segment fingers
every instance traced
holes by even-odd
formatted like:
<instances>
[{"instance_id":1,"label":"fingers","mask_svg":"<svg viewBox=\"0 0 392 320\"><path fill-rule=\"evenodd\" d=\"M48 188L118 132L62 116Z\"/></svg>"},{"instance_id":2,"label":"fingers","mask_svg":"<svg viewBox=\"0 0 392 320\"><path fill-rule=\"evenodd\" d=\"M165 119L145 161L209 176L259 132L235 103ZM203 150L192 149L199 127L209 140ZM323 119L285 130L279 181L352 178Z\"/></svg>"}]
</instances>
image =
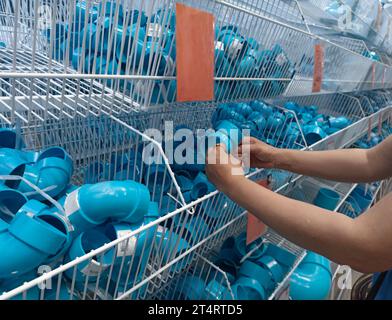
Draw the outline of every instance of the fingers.
<instances>
[{"instance_id":1,"label":"fingers","mask_svg":"<svg viewBox=\"0 0 392 320\"><path fill-rule=\"evenodd\" d=\"M255 138L250 136L245 136L247 137L244 137L240 144L240 146L249 144L253 144L260 143L261 141Z\"/></svg>"},{"instance_id":2,"label":"fingers","mask_svg":"<svg viewBox=\"0 0 392 320\"><path fill-rule=\"evenodd\" d=\"M220 161L221 157L227 155L226 149L226 145L222 144L218 144L218 145L212 147L207 150L207 160L206 158L207 164L215 164L220 163Z\"/></svg>"}]
</instances>

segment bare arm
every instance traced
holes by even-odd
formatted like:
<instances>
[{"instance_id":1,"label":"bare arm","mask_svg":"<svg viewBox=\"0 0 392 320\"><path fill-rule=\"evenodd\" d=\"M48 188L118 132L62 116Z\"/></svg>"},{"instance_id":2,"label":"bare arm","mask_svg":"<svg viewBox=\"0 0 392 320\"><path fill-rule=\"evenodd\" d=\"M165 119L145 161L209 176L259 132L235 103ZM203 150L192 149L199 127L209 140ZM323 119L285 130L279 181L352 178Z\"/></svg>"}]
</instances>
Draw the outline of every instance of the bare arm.
<instances>
[{"instance_id":1,"label":"bare arm","mask_svg":"<svg viewBox=\"0 0 392 320\"><path fill-rule=\"evenodd\" d=\"M251 158L251 165L258 167L272 167L286 170L304 175L345 182L368 182L380 180L392 176L392 137L390 137L377 146L369 150L363 149L353 149L326 151L303 151L273 148L255 139L251 139L249 144L245 142L240 150L242 155L248 147Z\"/></svg>"},{"instance_id":2,"label":"bare arm","mask_svg":"<svg viewBox=\"0 0 392 320\"><path fill-rule=\"evenodd\" d=\"M211 181L222 191L241 206L255 215L266 224L291 241L305 248L319 253L340 264L346 264L359 271L368 272L384 271L392 267L392 216L389 211L392 206L392 194L386 197L362 216L354 220L338 213L334 213L309 204L287 198L262 187L240 175L232 175L233 165L219 159L217 164L207 164L207 173Z\"/></svg>"}]
</instances>

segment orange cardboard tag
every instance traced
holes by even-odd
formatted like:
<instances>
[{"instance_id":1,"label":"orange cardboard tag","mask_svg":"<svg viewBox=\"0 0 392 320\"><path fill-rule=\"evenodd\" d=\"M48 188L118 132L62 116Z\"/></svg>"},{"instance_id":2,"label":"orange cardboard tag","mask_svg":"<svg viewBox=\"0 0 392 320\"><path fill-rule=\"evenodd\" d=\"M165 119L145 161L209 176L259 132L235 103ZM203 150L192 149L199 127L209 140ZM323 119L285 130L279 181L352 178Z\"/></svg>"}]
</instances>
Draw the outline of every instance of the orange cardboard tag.
<instances>
[{"instance_id":1,"label":"orange cardboard tag","mask_svg":"<svg viewBox=\"0 0 392 320\"><path fill-rule=\"evenodd\" d=\"M371 118L372 119L370 116L368 123L368 132L367 141L369 142L371 138L372 122Z\"/></svg>"},{"instance_id":2,"label":"orange cardboard tag","mask_svg":"<svg viewBox=\"0 0 392 320\"><path fill-rule=\"evenodd\" d=\"M324 48L322 44L316 44L314 48L314 66L313 81L312 92L320 92L323 79L324 59Z\"/></svg>"},{"instance_id":3,"label":"orange cardboard tag","mask_svg":"<svg viewBox=\"0 0 392 320\"><path fill-rule=\"evenodd\" d=\"M265 224L252 214L248 212L247 215L247 236L246 243L247 245L251 243L257 239L266 231L266 227ZM260 186L264 187L269 188L269 181L267 180L262 180L257 182Z\"/></svg>"},{"instance_id":4,"label":"orange cardboard tag","mask_svg":"<svg viewBox=\"0 0 392 320\"><path fill-rule=\"evenodd\" d=\"M372 68L372 88L376 87L375 86L375 81L376 67L375 63L373 63Z\"/></svg>"},{"instance_id":5,"label":"orange cardboard tag","mask_svg":"<svg viewBox=\"0 0 392 320\"><path fill-rule=\"evenodd\" d=\"M382 120L383 116L380 112L378 120L378 135L381 135L382 131Z\"/></svg>"},{"instance_id":6,"label":"orange cardboard tag","mask_svg":"<svg viewBox=\"0 0 392 320\"><path fill-rule=\"evenodd\" d=\"M208 101L214 99L214 15L177 3L176 6L176 50L177 72L177 101L181 102L194 101Z\"/></svg>"}]
</instances>

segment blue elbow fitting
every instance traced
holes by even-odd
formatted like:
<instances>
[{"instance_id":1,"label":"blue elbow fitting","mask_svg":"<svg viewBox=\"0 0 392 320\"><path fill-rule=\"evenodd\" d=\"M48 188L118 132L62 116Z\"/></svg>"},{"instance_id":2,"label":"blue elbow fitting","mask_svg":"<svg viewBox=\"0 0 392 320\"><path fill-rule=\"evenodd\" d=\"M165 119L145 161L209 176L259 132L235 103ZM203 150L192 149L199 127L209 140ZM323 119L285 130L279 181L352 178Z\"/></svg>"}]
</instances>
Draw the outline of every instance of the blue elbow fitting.
<instances>
[{"instance_id":1,"label":"blue elbow fitting","mask_svg":"<svg viewBox=\"0 0 392 320\"><path fill-rule=\"evenodd\" d=\"M315 198L313 202L313 204L319 207L329 210L334 210L338 204L340 199L340 194L333 190L328 188L320 188L320 189Z\"/></svg>"},{"instance_id":2,"label":"blue elbow fitting","mask_svg":"<svg viewBox=\"0 0 392 320\"><path fill-rule=\"evenodd\" d=\"M39 156L36 163L26 166L26 170L23 176L27 180L49 195L50 196L55 198L61 194L67 187L71 178L73 170L73 163L71 158L64 149L57 147L52 147L42 152ZM20 191L27 194L29 198L39 200L44 200L44 198L28 185L22 181L19 187Z\"/></svg>"},{"instance_id":3,"label":"blue elbow fitting","mask_svg":"<svg viewBox=\"0 0 392 320\"><path fill-rule=\"evenodd\" d=\"M159 164L155 165L152 165L148 168L144 169L146 170L144 176L144 181L150 191L155 193L156 195L168 192L171 184L170 176L164 164Z\"/></svg>"},{"instance_id":4,"label":"blue elbow fitting","mask_svg":"<svg viewBox=\"0 0 392 320\"><path fill-rule=\"evenodd\" d=\"M182 254L190 248L189 243L185 240L177 235L176 233L169 231L169 229L162 227L164 228L158 228L155 239L155 248L159 248L159 252L162 257L162 265L167 264ZM182 270L180 269L186 266L182 263L177 263L170 268L171 271L176 272Z\"/></svg>"},{"instance_id":5,"label":"blue elbow fitting","mask_svg":"<svg viewBox=\"0 0 392 320\"><path fill-rule=\"evenodd\" d=\"M15 149L19 150L25 147L25 144L21 136L15 132L15 130L7 128L2 128L4 129L0 129L0 148L4 148Z\"/></svg>"},{"instance_id":6,"label":"blue elbow fitting","mask_svg":"<svg viewBox=\"0 0 392 320\"><path fill-rule=\"evenodd\" d=\"M17 150L6 148L0 148L0 175L8 175L23 176L25 171L25 167L26 161L20 155L19 151ZM3 183L7 186L11 188L17 188L20 184L20 180L10 180Z\"/></svg>"},{"instance_id":7,"label":"blue elbow fitting","mask_svg":"<svg viewBox=\"0 0 392 320\"><path fill-rule=\"evenodd\" d=\"M199 173L196 177L193 182L193 185L191 191L191 198L192 200L196 200L216 190L215 186L210 182L205 174L201 172L199 172Z\"/></svg>"},{"instance_id":8,"label":"blue elbow fitting","mask_svg":"<svg viewBox=\"0 0 392 320\"><path fill-rule=\"evenodd\" d=\"M332 285L332 275L328 259L310 252L308 254L293 273L290 280L289 294L291 299L296 300L323 300L327 298Z\"/></svg>"},{"instance_id":9,"label":"blue elbow fitting","mask_svg":"<svg viewBox=\"0 0 392 320\"><path fill-rule=\"evenodd\" d=\"M62 248L67 239L68 230L64 227L64 223L57 217L50 214L46 215L45 212L49 208L38 201L30 200L20 209L11 222L7 230L0 233L1 252L0 267L0 278L6 278L16 276L30 271L45 262L49 256L54 255Z\"/></svg>"},{"instance_id":10,"label":"blue elbow fitting","mask_svg":"<svg viewBox=\"0 0 392 320\"><path fill-rule=\"evenodd\" d=\"M109 218L114 221L118 221L132 223L137 223L144 220L144 216L147 212L150 201L150 194L147 188L143 185L134 181L129 180L125 181L113 181L103 182L92 185L85 185L74 191L66 198L64 207L70 221L74 227L76 234L92 228L106 222Z\"/></svg>"},{"instance_id":11,"label":"blue elbow fitting","mask_svg":"<svg viewBox=\"0 0 392 320\"><path fill-rule=\"evenodd\" d=\"M98 256L84 261L78 264L76 268L75 280L76 286L83 286L84 282L87 276L89 282L95 281L99 275L104 274L114 260L116 254L114 248L111 248ZM112 241L100 230L96 229L97 230L89 230L80 234L80 235L75 238L65 258L66 263L72 261ZM65 271L65 276L69 279L74 279L74 267Z\"/></svg>"},{"instance_id":12,"label":"blue elbow fitting","mask_svg":"<svg viewBox=\"0 0 392 320\"><path fill-rule=\"evenodd\" d=\"M147 229L125 240L118 244L117 249L116 256L113 260L114 265L112 269L112 278L116 280L120 278L121 282L125 282L127 278L131 281L143 275L145 271L152 248L154 234L153 230ZM105 234L109 239L114 240L125 236L138 229L143 225L142 223L134 224L119 223L117 224L108 224L105 228Z\"/></svg>"},{"instance_id":13,"label":"blue elbow fitting","mask_svg":"<svg viewBox=\"0 0 392 320\"><path fill-rule=\"evenodd\" d=\"M1 183L0 186L0 233L8 228L8 224L9 224L14 216L25 203L27 202L27 198L20 192L14 189L9 188Z\"/></svg>"},{"instance_id":14,"label":"blue elbow fitting","mask_svg":"<svg viewBox=\"0 0 392 320\"><path fill-rule=\"evenodd\" d=\"M180 187L182 192L186 192L191 191L194 185L192 181L192 180L185 176L181 175L176 175L176 179Z\"/></svg>"}]
</instances>

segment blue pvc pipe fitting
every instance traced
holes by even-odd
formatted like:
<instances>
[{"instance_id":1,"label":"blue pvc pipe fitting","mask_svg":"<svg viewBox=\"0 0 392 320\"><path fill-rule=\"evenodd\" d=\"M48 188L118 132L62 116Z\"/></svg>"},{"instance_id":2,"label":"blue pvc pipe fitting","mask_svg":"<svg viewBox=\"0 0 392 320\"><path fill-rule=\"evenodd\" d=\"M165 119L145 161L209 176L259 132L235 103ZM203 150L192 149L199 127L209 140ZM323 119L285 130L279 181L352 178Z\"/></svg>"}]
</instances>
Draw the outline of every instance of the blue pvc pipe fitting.
<instances>
[{"instance_id":1,"label":"blue pvc pipe fitting","mask_svg":"<svg viewBox=\"0 0 392 320\"><path fill-rule=\"evenodd\" d=\"M343 129L350 125L350 120L343 116L339 116L341 117L330 117L328 120L330 126L334 128L341 129Z\"/></svg>"},{"instance_id":2,"label":"blue pvc pipe fitting","mask_svg":"<svg viewBox=\"0 0 392 320\"><path fill-rule=\"evenodd\" d=\"M329 267L326 267L323 260L318 259L316 254L312 253L308 254L293 273L290 280L289 294L291 299L296 300L323 300L327 298L332 285L332 275ZM324 260L328 260L325 257ZM315 259L315 262L311 261Z\"/></svg>"},{"instance_id":3,"label":"blue pvc pipe fitting","mask_svg":"<svg viewBox=\"0 0 392 320\"><path fill-rule=\"evenodd\" d=\"M226 300L225 297L227 290L227 286L224 285L224 282L220 282L215 279L212 279L208 284L205 289L205 296L206 300Z\"/></svg>"},{"instance_id":4,"label":"blue pvc pipe fitting","mask_svg":"<svg viewBox=\"0 0 392 320\"><path fill-rule=\"evenodd\" d=\"M296 260L296 256L286 250L275 245L270 243L269 245L268 243L267 249L265 253L266 256L270 256L274 258L279 264L287 269L290 269L294 264Z\"/></svg>"},{"instance_id":5,"label":"blue pvc pipe fitting","mask_svg":"<svg viewBox=\"0 0 392 320\"><path fill-rule=\"evenodd\" d=\"M143 73L148 74L153 73L154 75L161 76L170 76L174 75L175 71L175 63L172 57L167 54L166 51L159 47L155 44L148 42L146 45L144 61L143 68ZM157 61L156 65L152 69L150 61Z\"/></svg>"},{"instance_id":6,"label":"blue pvc pipe fitting","mask_svg":"<svg viewBox=\"0 0 392 320\"><path fill-rule=\"evenodd\" d=\"M258 280L249 277L243 276L238 278L232 287L233 292L235 296L235 299L240 300L266 300L266 292L263 286L259 282Z\"/></svg>"},{"instance_id":7,"label":"blue pvc pipe fitting","mask_svg":"<svg viewBox=\"0 0 392 320\"><path fill-rule=\"evenodd\" d=\"M56 254L66 242L68 232L60 218L52 216L48 217L45 212L49 208L38 201L30 200L20 209L10 223L7 231L0 233L1 252L0 267L0 278L7 278L23 274L32 270L46 261L52 255Z\"/></svg>"},{"instance_id":8,"label":"blue pvc pipe fitting","mask_svg":"<svg viewBox=\"0 0 392 320\"><path fill-rule=\"evenodd\" d=\"M373 200L373 196L371 192L368 190L365 194L365 188L362 186L358 186L353 190L352 195L352 196L358 204L361 209L363 210L368 208L372 202Z\"/></svg>"},{"instance_id":9,"label":"blue pvc pipe fitting","mask_svg":"<svg viewBox=\"0 0 392 320\"><path fill-rule=\"evenodd\" d=\"M345 202L346 204L350 205L354 212L354 214L357 214L362 213L363 210L361 208L358 203L353 197L354 196L350 195Z\"/></svg>"},{"instance_id":10,"label":"blue pvc pipe fitting","mask_svg":"<svg viewBox=\"0 0 392 320\"><path fill-rule=\"evenodd\" d=\"M203 281L200 277L194 276L184 276L176 286L177 290L182 291L178 293L180 293L180 297L176 297L174 298L179 298L179 300L204 300L205 298L205 288L206 288L204 280Z\"/></svg>"},{"instance_id":11,"label":"blue pvc pipe fitting","mask_svg":"<svg viewBox=\"0 0 392 320\"><path fill-rule=\"evenodd\" d=\"M85 22L86 17L87 15L87 23L89 23L96 20L98 16L99 12L98 13L98 8L96 7L91 3L89 5L89 11L87 11L87 7L88 5L87 1L77 1L75 5L75 15L74 17L75 29L79 31L79 27L83 27Z\"/></svg>"},{"instance_id":12,"label":"blue pvc pipe fitting","mask_svg":"<svg viewBox=\"0 0 392 320\"><path fill-rule=\"evenodd\" d=\"M257 61L255 57L250 55L245 55L245 57L241 59L237 66L237 76L242 77L253 77L257 70Z\"/></svg>"},{"instance_id":13,"label":"blue pvc pipe fitting","mask_svg":"<svg viewBox=\"0 0 392 320\"><path fill-rule=\"evenodd\" d=\"M228 153L229 153L237 147L242 140L242 134L239 128L234 124L231 121L225 120L218 122L215 128L216 131L225 135L229 138L229 145L226 145L226 149Z\"/></svg>"},{"instance_id":14,"label":"blue pvc pipe fitting","mask_svg":"<svg viewBox=\"0 0 392 320\"><path fill-rule=\"evenodd\" d=\"M215 186L210 182L205 174L201 172L199 172L199 173L193 181L193 185L191 191L191 196L192 200L196 200L216 190Z\"/></svg>"},{"instance_id":15,"label":"blue pvc pipe fitting","mask_svg":"<svg viewBox=\"0 0 392 320\"><path fill-rule=\"evenodd\" d=\"M237 59L242 59L245 55L248 49L248 44L247 42L241 35L237 34L231 30L226 32L221 36L221 40L224 44L225 48L227 48L225 53L226 53L227 58L233 61Z\"/></svg>"},{"instance_id":16,"label":"blue pvc pipe fitting","mask_svg":"<svg viewBox=\"0 0 392 320\"><path fill-rule=\"evenodd\" d=\"M234 251L236 255L239 260L243 258L248 252L252 251L255 247L259 246L262 240L260 238L247 245L246 244L246 233L242 233L235 239L234 246ZM267 246L263 244L259 248L254 251L248 259L253 260L257 260L263 256L267 248Z\"/></svg>"},{"instance_id":17,"label":"blue pvc pipe fitting","mask_svg":"<svg viewBox=\"0 0 392 320\"><path fill-rule=\"evenodd\" d=\"M113 177L115 169L113 167L111 163L94 162L85 168L84 177L84 183L89 184L91 184L99 182L103 180L111 180Z\"/></svg>"},{"instance_id":18,"label":"blue pvc pipe fitting","mask_svg":"<svg viewBox=\"0 0 392 320\"><path fill-rule=\"evenodd\" d=\"M117 248L116 256L113 260L114 266L112 270L113 278L117 280L118 278L122 279L121 282L126 281L128 274L132 280L143 275L152 249L155 228L148 229L121 242ZM124 236L140 228L144 224L140 223L136 224L116 223L118 224L107 224L105 228L105 235L111 240L115 240ZM131 268L129 273L130 266Z\"/></svg>"},{"instance_id":19,"label":"blue pvc pipe fitting","mask_svg":"<svg viewBox=\"0 0 392 320\"><path fill-rule=\"evenodd\" d=\"M264 117L264 118L268 118L271 114L272 116L273 111L272 107L269 106L264 103L265 102L255 100L250 103L250 105L254 111L260 112Z\"/></svg>"},{"instance_id":20,"label":"blue pvc pipe fitting","mask_svg":"<svg viewBox=\"0 0 392 320\"><path fill-rule=\"evenodd\" d=\"M281 265L279 264L277 260L270 256L266 255L265 255L258 259L256 263L264 268L270 272L272 280L277 284L281 282L283 280L284 276L284 271Z\"/></svg>"},{"instance_id":21,"label":"blue pvc pipe fitting","mask_svg":"<svg viewBox=\"0 0 392 320\"><path fill-rule=\"evenodd\" d=\"M9 188L3 184L0 184L0 233L8 228L8 223L10 223L13 217L19 210L27 201L27 197L20 192L14 189Z\"/></svg>"},{"instance_id":22,"label":"blue pvc pipe fitting","mask_svg":"<svg viewBox=\"0 0 392 320\"><path fill-rule=\"evenodd\" d=\"M176 175L176 179L180 187L182 192L184 192L191 191L194 186L192 180L185 176L181 175Z\"/></svg>"},{"instance_id":23,"label":"blue pvc pipe fitting","mask_svg":"<svg viewBox=\"0 0 392 320\"><path fill-rule=\"evenodd\" d=\"M299 108L298 104L292 101L289 101L285 103L284 106L285 109L292 111L296 113L299 113Z\"/></svg>"},{"instance_id":24,"label":"blue pvc pipe fitting","mask_svg":"<svg viewBox=\"0 0 392 320\"><path fill-rule=\"evenodd\" d=\"M234 103L229 105L229 108L232 108L239 113L243 115L244 118L247 118L253 111L252 107L249 104L245 103L238 103L234 104Z\"/></svg>"},{"instance_id":25,"label":"blue pvc pipe fitting","mask_svg":"<svg viewBox=\"0 0 392 320\"><path fill-rule=\"evenodd\" d=\"M0 148L0 175L7 175L24 176L26 160L21 157L19 151L14 149L4 148ZM10 188L17 188L20 184L20 180L10 180L3 183Z\"/></svg>"},{"instance_id":26,"label":"blue pvc pipe fitting","mask_svg":"<svg viewBox=\"0 0 392 320\"><path fill-rule=\"evenodd\" d=\"M19 150L25 147L25 144L21 135L17 133L14 129L6 128L0 128L0 148L18 149Z\"/></svg>"},{"instance_id":27,"label":"blue pvc pipe fitting","mask_svg":"<svg viewBox=\"0 0 392 320\"><path fill-rule=\"evenodd\" d=\"M319 207L329 210L334 210L339 202L340 198L340 194L335 191L327 188L321 188L317 194L313 202L313 204Z\"/></svg>"},{"instance_id":28,"label":"blue pvc pipe fitting","mask_svg":"<svg viewBox=\"0 0 392 320\"><path fill-rule=\"evenodd\" d=\"M148 167L145 167L144 178L144 182L150 191L150 192L160 196L162 193L164 194L168 192L170 188L171 184L171 178L169 174L165 165L163 164L153 164Z\"/></svg>"},{"instance_id":29,"label":"blue pvc pipe fitting","mask_svg":"<svg viewBox=\"0 0 392 320\"><path fill-rule=\"evenodd\" d=\"M132 223L137 223L143 221L145 215L148 211L150 200L150 194L147 188L143 185L134 181L128 180L126 181L115 181L103 182L92 185L84 185L70 194L66 199L64 207L70 221L74 227L76 234L102 224L108 220Z\"/></svg>"},{"instance_id":30,"label":"blue pvc pipe fitting","mask_svg":"<svg viewBox=\"0 0 392 320\"><path fill-rule=\"evenodd\" d=\"M174 211L177 209L177 205L176 203L171 197L167 196L163 196L162 199L160 207L160 216L164 216L169 213Z\"/></svg>"},{"instance_id":31,"label":"blue pvc pipe fitting","mask_svg":"<svg viewBox=\"0 0 392 320\"><path fill-rule=\"evenodd\" d=\"M255 263L248 260L246 260L241 266L240 270L239 271L239 276L242 277L247 277L256 280L264 289L269 290L273 289L274 284L271 278L269 271Z\"/></svg>"},{"instance_id":32,"label":"blue pvc pipe fitting","mask_svg":"<svg viewBox=\"0 0 392 320\"><path fill-rule=\"evenodd\" d=\"M73 279L75 273L75 279L76 285L83 285L87 276L89 282L95 281L99 275L106 271L114 260L116 254L114 248L112 248L97 256L79 263L76 267L76 273L74 268L69 269L64 272L65 276L69 279ZM80 235L75 238L65 258L65 263L75 260L75 259L83 256L93 250L94 250L112 241L104 233L97 229L95 230L89 230L80 234Z\"/></svg>"},{"instance_id":33,"label":"blue pvc pipe fitting","mask_svg":"<svg viewBox=\"0 0 392 320\"><path fill-rule=\"evenodd\" d=\"M173 31L175 31L176 25L176 16L173 10L170 13L166 10L159 9L156 12L151 18L151 22L159 23L160 24L169 28Z\"/></svg>"},{"instance_id":34,"label":"blue pvc pipe fitting","mask_svg":"<svg viewBox=\"0 0 392 320\"><path fill-rule=\"evenodd\" d=\"M201 215L196 216L192 215L191 216L185 217L181 219L177 216L175 220L175 232L179 232L182 233L182 238L191 244L195 244L200 241L206 237L210 234L210 228L202 217ZM184 224L183 222L186 218L186 223Z\"/></svg>"},{"instance_id":35,"label":"blue pvc pipe fitting","mask_svg":"<svg viewBox=\"0 0 392 320\"><path fill-rule=\"evenodd\" d=\"M1 282L0 283L0 295L4 292L8 292L22 285L26 282L28 282L36 278L37 274L36 270L32 270L32 271L15 278L13 278L7 279ZM9 299L12 300L39 300L40 295L40 291L38 286L35 286L26 291L26 295L25 297L23 292Z\"/></svg>"},{"instance_id":36,"label":"blue pvc pipe fitting","mask_svg":"<svg viewBox=\"0 0 392 320\"><path fill-rule=\"evenodd\" d=\"M166 228L162 227L157 229L155 240L155 247L160 249L160 254L162 258L162 265L167 264L174 259L182 254L190 248L189 243L180 237L175 233ZM179 271L186 266L182 263L177 263L170 268L171 271L175 272Z\"/></svg>"},{"instance_id":37,"label":"blue pvc pipe fitting","mask_svg":"<svg viewBox=\"0 0 392 320\"><path fill-rule=\"evenodd\" d=\"M267 122L262 113L255 111L249 115L247 119L253 123L256 127L256 129L258 133L262 133L266 127L267 123Z\"/></svg>"},{"instance_id":38,"label":"blue pvc pipe fitting","mask_svg":"<svg viewBox=\"0 0 392 320\"><path fill-rule=\"evenodd\" d=\"M303 263L308 263L317 264L325 268L330 272L331 272L331 265L330 260L323 256L315 253L311 251L308 251L302 262Z\"/></svg>"},{"instance_id":39,"label":"blue pvc pipe fitting","mask_svg":"<svg viewBox=\"0 0 392 320\"><path fill-rule=\"evenodd\" d=\"M146 34L144 28L139 27L135 24L124 29L119 28L117 35L117 41L116 56L119 62L124 64L128 61L129 59L132 67L134 63L138 66L142 57L144 41ZM123 33L125 29L125 36L123 36ZM132 56L128 55L132 53ZM124 40L123 42L123 37L125 37Z\"/></svg>"},{"instance_id":40,"label":"blue pvc pipe fitting","mask_svg":"<svg viewBox=\"0 0 392 320\"><path fill-rule=\"evenodd\" d=\"M27 165L23 177L27 180L52 197L56 197L62 193L67 187L71 178L73 170L73 163L71 158L64 149L57 147L52 147L42 152L39 156L35 164ZM44 198L28 185L22 181L19 186L19 190L24 193L27 193L29 198L40 200L44 200Z\"/></svg>"},{"instance_id":41,"label":"blue pvc pipe fitting","mask_svg":"<svg viewBox=\"0 0 392 320\"><path fill-rule=\"evenodd\" d=\"M283 128L284 122L285 122L284 115L280 113L276 112L274 113L268 117L266 126L269 131L271 132L275 132L279 131L279 129Z\"/></svg>"},{"instance_id":42,"label":"blue pvc pipe fitting","mask_svg":"<svg viewBox=\"0 0 392 320\"><path fill-rule=\"evenodd\" d=\"M305 138L306 141L309 146L314 144L319 141L327 137L327 135L323 129L318 126L312 125L306 125L303 127L303 131Z\"/></svg>"}]
</instances>

